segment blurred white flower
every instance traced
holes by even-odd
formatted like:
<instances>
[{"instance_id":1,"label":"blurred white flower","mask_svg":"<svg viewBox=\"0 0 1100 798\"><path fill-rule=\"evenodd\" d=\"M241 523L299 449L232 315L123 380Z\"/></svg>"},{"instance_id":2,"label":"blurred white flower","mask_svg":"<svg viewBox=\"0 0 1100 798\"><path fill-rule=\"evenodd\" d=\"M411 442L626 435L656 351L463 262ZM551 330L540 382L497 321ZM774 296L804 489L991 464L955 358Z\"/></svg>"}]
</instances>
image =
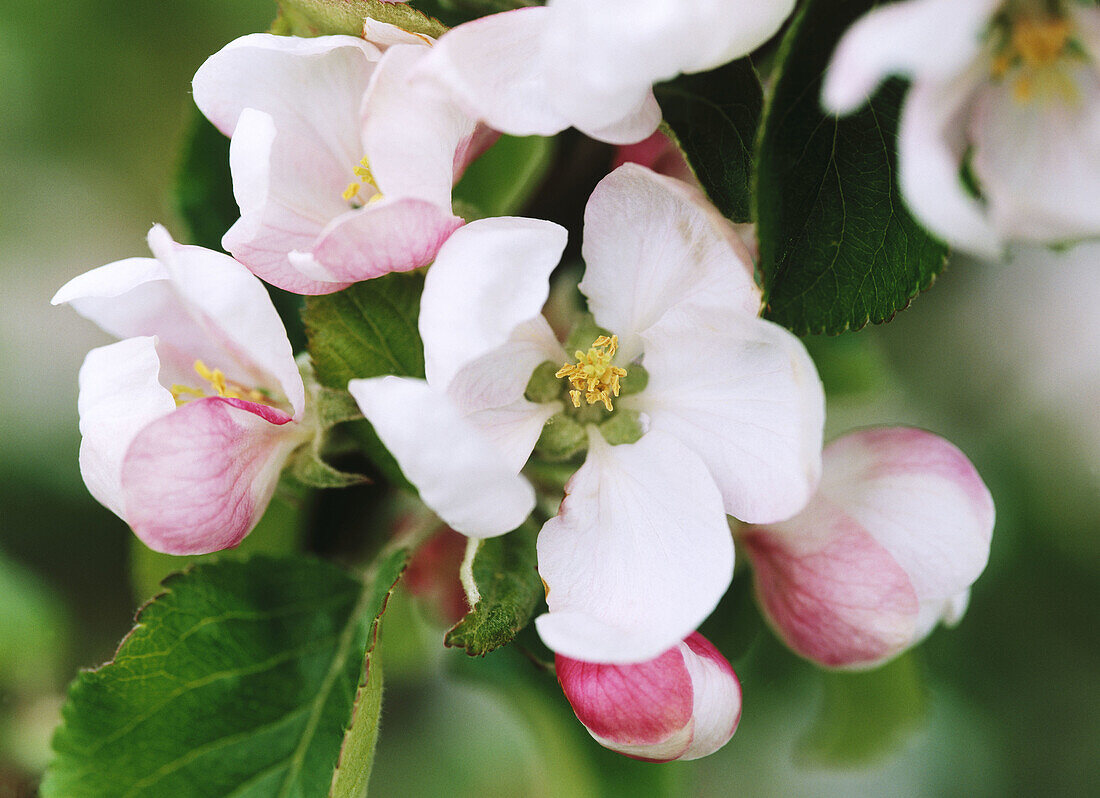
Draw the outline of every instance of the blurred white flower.
<instances>
[{"instance_id":1,"label":"blurred white flower","mask_svg":"<svg viewBox=\"0 0 1100 798\"><path fill-rule=\"evenodd\" d=\"M900 186L911 211L929 230L957 248L987 257L1001 257L1006 242L1060 243L1100 235L1100 9L1070 0L1050 2L1004 2L1000 0L908 0L874 9L856 23L840 42L826 76L822 102L832 111L846 113L857 109L887 75L901 75L913 81L902 110L898 142ZM966 186L967 172L977 186Z\"/></svg>"}]
</instances>

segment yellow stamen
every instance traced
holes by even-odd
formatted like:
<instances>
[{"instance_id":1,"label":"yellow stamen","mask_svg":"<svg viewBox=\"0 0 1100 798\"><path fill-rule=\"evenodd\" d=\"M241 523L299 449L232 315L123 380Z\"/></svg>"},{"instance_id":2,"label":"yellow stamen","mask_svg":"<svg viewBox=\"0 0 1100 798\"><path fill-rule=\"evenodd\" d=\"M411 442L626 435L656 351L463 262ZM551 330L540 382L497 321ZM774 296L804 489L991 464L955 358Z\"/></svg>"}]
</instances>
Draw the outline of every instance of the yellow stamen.
<instances>
[{"instance_id":1,"label":"yellow stamen","mask_svg":"<svg viewBox=\"0 0 1100 798\"><path fill-rule=\"evenodd\" d=\"M243 399L253 402L265 404L271 404L269 397L263 390L249 388L228 380L223 372L219 369L211 369L201 360L196 360L193 365L195 372L209 384L210 395L226 398ZM177 405L181 405L193 398L203 398L208 396L205 390L181 384L172 384L170 391Z\"/></svg>"},{"instance_id":2,"label":"yellow stamen","mask_svg":"<svg viewBox=\"0 0 1100 798\"><path fill-rule=\"evenodd\" d=\"M611 400L611 396L618 397L620 392L620 380L628 374L625 369L611 365L618 346L617 336L604 336L600 335L593 343L587 352L576 351L574 357L577 362L573 364L564 364L556 373L557 378L567 378L571 386L570 397L574 407L580 408L582 394L588 405L600 403L610 412L614 409Z\"/></svg>"},{"instance_id":3,"label":"yellow stamen","mask_svg":"<svg viewBox=\"0 0 1100 798\"><path fill-rule=\"evenodd\" d=\"M1042 67L1049 66L1057 62L1065 50L1073 28L1067 19L1053 19L1039 20L1025 17L1017 22L1013 28L1011 43L1012 49L1019 54L1027 65L1034 67Z\"/></svg>"},{"instance_id":4,"label":"yellow stamen","mask_svg":"<svg viewBox=\"0 0 1100 798\"><path fill-rule=\"evenodd\" d=\"M993 56L990 69L993 77L999 80L1013 74L1011 86L1014 99L1021 104L1029 103L1038 98L1055 94L1072 103L1078 97L1073 79L1060 68L1076 57L1070 43L1075 29L1069 19L1041 18L1025 16L1013 21L1010 34Z\"/></svg>"},{"instance_id":5,"label":"yellow stamen","mask_svg":"<svg viewBox=\"0 0 1100 798\"><path fill-rule=\"evenodd\" d=\"M377 190L377 185L370 166L368 157L364 156L352 172L359 180L350 182L343 192L341 197L346 201L351 203L357 207L362 207L364 203L357 199L362 188L365 184L375 189L375 193L364 204L369 204L380 200L382 196Z\"/></svg>"}]
</instances>

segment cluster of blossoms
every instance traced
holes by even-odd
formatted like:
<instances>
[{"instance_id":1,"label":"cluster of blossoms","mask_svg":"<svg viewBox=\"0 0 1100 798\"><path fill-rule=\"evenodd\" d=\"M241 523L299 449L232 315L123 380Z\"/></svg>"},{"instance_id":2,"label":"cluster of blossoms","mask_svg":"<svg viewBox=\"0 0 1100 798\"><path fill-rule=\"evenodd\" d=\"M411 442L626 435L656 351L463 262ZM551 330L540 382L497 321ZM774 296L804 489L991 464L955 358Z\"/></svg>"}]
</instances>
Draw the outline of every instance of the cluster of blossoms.
<instances>
[{"instance_id":1,"label":"cluster of blossoms","mask_svg":"<svg viewBox=\"0 0 1100 798\"><path fill-rule=\"evenodd\" d=\"M577 716L600 743L634 757L658 761L702 757L726 744L741 717L741 688L727 660L696 632L732 582L735 546L751 563L761 608L778 635L798 654L828 667L866 669L920 642L938 622L957 622L988 556L994 515L990 495L967 458L947 441L920 429L884 428L853 432L823 447L825 397L813 362L796 336L764 318L752 255L732 224L690 183L631 162L607 174L587 200L582 249L588 316L563 343L543 314L568 232L551 221L507 216L464 222L451 207L451 186L500 133L552 135L570 126L613 145L646 141L661 120L651 86L680 73L708 70L754 50L775 34L795 4L552 0L548 5L503 12L456 27L438 40L369 19L361 37L246 35L211 57L194 76L194 98L201 111L231 140L230 165L240 217L222 240L229 255L175 243L159 225L148 236L154 257L119 261L75 278L55 296L122 340L90 352L80 374L81 469L90 491L152 548L178 555L236 546L258 522L288 459L323 432L282 324L260 280L299 294L334 293L356 282L428 266L419 310L426 378L386 376L352 380L346 388L427 506L454 530L477 540L519 528L539 505L531 464L579 462L537 540L537 559L548 605L536 628L556 657L558 679ZM999 250L1007 235L1050 242L1100 231L1092 195L1054 202L1075 175L1054 169L1059 148L1072 148L1098 169L1094 9L1067 8L1061 18L1028 16L1033 3L911 0L870 14L842 43L825 88L825 103L838 110L855 109L883 75L900 72L914 77L900 136L903 184L908 200L929 227L976 251ZM980 196L964 192L959 174L964 155L980 184ZM1049 170L1021 166L1018 135ZM605 31L629 9L633 23L613 40Z\"/></svg>"}]
</instances>

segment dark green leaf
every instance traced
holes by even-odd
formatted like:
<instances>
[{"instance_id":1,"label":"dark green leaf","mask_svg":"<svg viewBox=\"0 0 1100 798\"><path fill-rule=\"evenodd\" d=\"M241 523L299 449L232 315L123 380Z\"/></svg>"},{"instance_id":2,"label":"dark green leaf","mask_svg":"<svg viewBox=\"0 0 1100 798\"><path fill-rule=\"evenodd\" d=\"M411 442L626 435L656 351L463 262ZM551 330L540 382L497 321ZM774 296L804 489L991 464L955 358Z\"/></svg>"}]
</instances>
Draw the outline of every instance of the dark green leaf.
<instances>
[{"instance_id":1,"label":"dark green leaf","mask_svg":"<svg viewBox=\"0 0 1100 798\"><path fill-rule=\"evenodd\" d=\"M816 719L799 744L799 755L816 764L838 766L862 765L888 754L900 744L923 723L927 710L927 696L921 680L920 670L912 654L907 654L876 670L856 673L823 672L824 697Z\"/></svg>"},{"instance_id":2,"label":"dark green leaf","mask_svg":"<svg viewBox=\"0 0 1100 798\"><path fill-rule=\"evenodd\" d=\"M680 76L672 81L658 86L655 90L666 124L713 203L723 214L736 222L748 222L751 217L751 179L754 144L763 106L763 94L759 79L749 59L745 58L730 63L710 72Z\"/></svg>"},{"instance_id":3,"label":"dark green leaf","mask_svg":"<svg viewBox=\"0 0 1100 798\"><path fill-rule=\"evenodd\" d=\"M217 251L222 251L221 240L224 234L239 218L239 210L233 194L231 173L229 167L229 139L218 131L196 108L175 180L174 195L177 210L188 229L190 242ZM301 351L306 344L300 316L302 298L269 285L265 285L284 323L294 351Z\"/></svg>"},{"instance_id":4,"label":"dark green leaf","mask_svg":"<svg viewBox=\"0 0 1100 798\"><path fill-rule=\"evenodd\" d=\"M472 563L472 579L479 595L474 608L447 633L444 641L447 646L465 648L468 655L483 655L510 642L529 622L543 594L543 585L536 569L535 541L538 527L529 523L506 535L480 541Z\"/></svg>"},{"instance_id":5,"label":"dark green leaf","mask_svg":"<svg viewBox=\"0 0 1100 798\"><path fill-rule=\"evenodd\" d=\"M303 314L310 353L319 382L330 388L345 392L350 379L390 375L424 377L423 345L418 330L419 305L424 282L423 275L415 273L392 273L381 277L358 283L342 291L330 295L307 297ZM394 459L384 447L367 421L356 421L347 425L349 433L388 479L411 489Z\"/></svg>"},{"instance_id":6,"label":"dark green leaf","mask_svg":"<svg viewBox=\"0 0 1100 798\"><path fill-rule=\"evenodd\" d=\"M80 675L72 686L54 742L56 756L42 787L42 795L69 798L232 796L314 796L329 795L341 750L357 733L352 721L373 725L367 696L359 687L367 682L363 659L373 648L386 599L406 562L407 550L396 551L383 560L368 587L334 566L316 560L257 557L247 561L228 559L198 565L165 581L166 592L144 607L111 664Z\"/></svg>"},{"instance_id":7,"label":"dark green leaf","mask_svg":"<svg viewBox=\"0 0 1100 798\"><path fill-rule=\"evenodd\" d=\"M885 85L861 112L841 119L824 114L820 106L821 80L837 40L854 20L875 4L869 0L812 0L805 4L782 43L774 92L765 112L757 165L756 214L767 305L766 316L797 333L838 333L888 321L931 283L945 265L947 248L930 237L907 212L898 190L896 171L896 135L903 85L896 80Z\"/></svg>"},{"instance_id":8,"label":"dark green leaf","mask_svg":"<svg viewBox=\"0 0 1100 798\"><path fill-rule=\"evenodd\" d=\"M365 18L369 18L395 25L411 32L437 38L447 29L437 20L433 19L410 5L379 0L279 0L281 15L274 28L275 33L309 36L340 34L362 36Z\"/></svg>"}]
</instances>

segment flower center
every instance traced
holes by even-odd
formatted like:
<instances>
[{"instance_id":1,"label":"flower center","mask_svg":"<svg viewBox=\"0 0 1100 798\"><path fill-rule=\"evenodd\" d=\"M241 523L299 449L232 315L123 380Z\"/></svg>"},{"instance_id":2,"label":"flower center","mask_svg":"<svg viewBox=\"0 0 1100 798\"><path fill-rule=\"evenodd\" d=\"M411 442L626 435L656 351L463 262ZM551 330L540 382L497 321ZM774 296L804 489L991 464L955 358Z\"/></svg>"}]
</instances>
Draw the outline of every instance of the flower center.
<instances>
[{"instance_id":1,"label":"flower center","mask_svg":"<svg viewBox=\"0 0 1100 798\"><path fill-rule=\"evenodd\" d=\"M1081 59L1073 40L1074 29L1070 20L1056 17L1040 18L1033 16L1023 16L1011 23L1010 33L1002 34L1003 38L992 61L991 71L993 78L1002 79L1012 73L1012 85L1014 100L1025 104L1040 96L1055 94L1071 102L1077 100L1077 92L1072 78L1060 69L1066 62Z\"/></svg>"},{"instance_id":2,"label":"flower center","mask_svg":"<svg viewBox=\"0 0 1100 798\"><path fill-rule=\"evenodd\" d=\"M574 407L580 408L582 394L588 405L602 403L607 412L613 410L611 396L618 397L620 392L620 380L628 374L625 369L611 365L618 346L617 336L613 335L609 337L601 335L593 343L587 352L575 351L576 364L564 364L556 373L556 378L566 378L572 387L569 393Z\"/></svg>"},{"instance_id":3,"label":"flower center","mask_svg":"<svg viewBox=\"0 0 1100 798\"><path fill-rule=\"evenodd\" d=\"M260 389L250 388L229 380L220 369L210 370L203 361L197 359L194 363L194 371L208 383L210 394L203 389L179 384L172 384L170 391L178 407L193 399L214 396L244 400L271 406L273 404L269 393Z\"/></svg>"},{"instance_id":4,"label":"flower center","mask_svg":"<svg viewBox=\"0 0 1100 798\"><path fill-rule=\"evenodd\" d=\"M350 182L342 194L342 198L357 208L364 205L359 196L364 185L371 187L376 192L365 203L369 204L380 200L382 195L377 189L373 174L370 168L368 157L364 156L353 171L358 180Z\"/></svg>"}]
</instances>

